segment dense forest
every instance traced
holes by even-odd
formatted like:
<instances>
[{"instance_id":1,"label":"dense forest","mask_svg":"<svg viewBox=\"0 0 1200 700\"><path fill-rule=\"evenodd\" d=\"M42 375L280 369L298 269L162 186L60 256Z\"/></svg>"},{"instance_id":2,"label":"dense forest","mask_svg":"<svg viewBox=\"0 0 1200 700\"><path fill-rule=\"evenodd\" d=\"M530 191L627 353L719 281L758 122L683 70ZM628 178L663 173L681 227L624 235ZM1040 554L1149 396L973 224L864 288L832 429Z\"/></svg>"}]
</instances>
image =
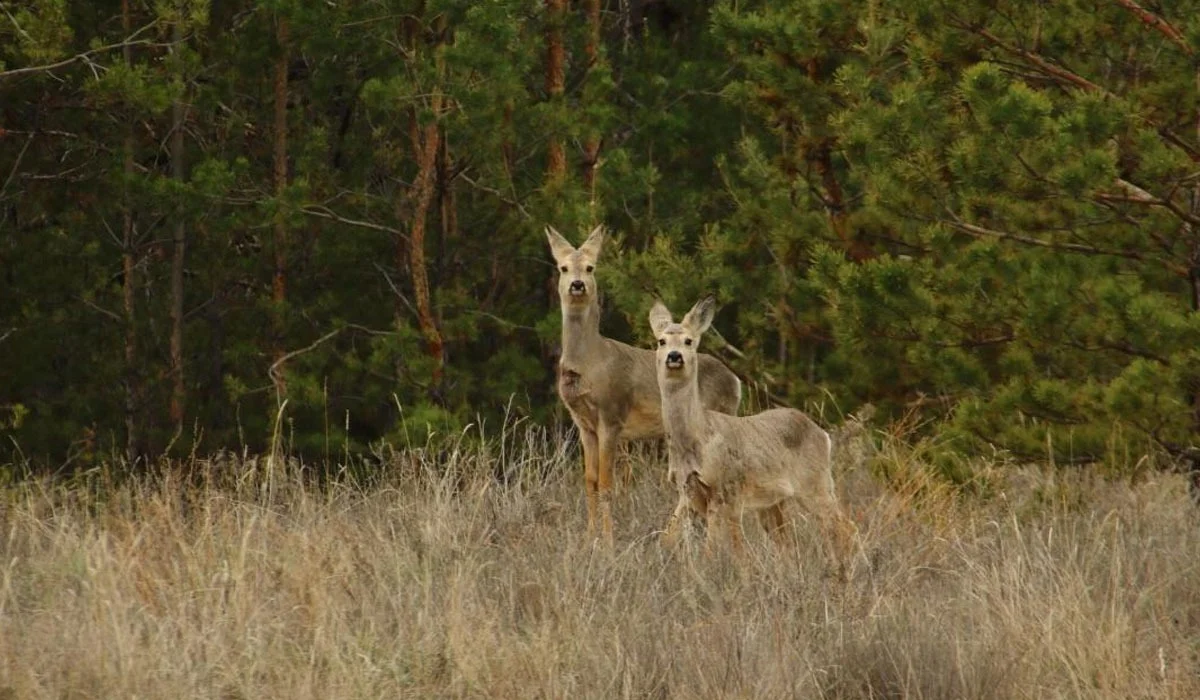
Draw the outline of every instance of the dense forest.
<instances>
[{"instance_id":1,"label":"dense forest","mask_svg":"<svg viewBox=\"0 0 1200 700\"><path fill-rule=\"evenodd\" d=\"M478 420L561 421L552 381L560 321L544 225L578 237L600 222L614 234L601 265L607 335L646 345L646 313L656 296L681 309L709 291L718 294L717 339L706 344L753 387L754 401L852 409L864 400L913 425L949 455L998 454L1063 463L1166 464L1200 445L1200 7L1196 0L947 1L433 0L19 0L0 5L0 462L79 468L110 459L264 449L278 429L297 453L315 458L447 432Z\"/></svg>"}]
</instances>

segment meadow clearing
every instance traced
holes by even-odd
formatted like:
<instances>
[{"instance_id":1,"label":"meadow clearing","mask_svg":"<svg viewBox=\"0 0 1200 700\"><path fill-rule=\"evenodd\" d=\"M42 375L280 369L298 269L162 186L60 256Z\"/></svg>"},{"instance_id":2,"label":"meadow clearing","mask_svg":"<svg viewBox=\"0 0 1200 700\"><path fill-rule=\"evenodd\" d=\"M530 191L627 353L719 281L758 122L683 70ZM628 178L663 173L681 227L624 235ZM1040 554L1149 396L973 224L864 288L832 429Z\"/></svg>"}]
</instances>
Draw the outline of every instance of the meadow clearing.
<instances>
[{"instance_id":1,"label":"meadow clearing","mask_svg":"<svg viewBox=\"0 0 1200 700\"><path fill-rule=\"evenodd\" d=\"M658 539L675 499L656 449L633 449L634 480L615 497L616 548L611 553L587 537L577 444L565 433L512 425L496 437L468 436L428 450L383 451L375 478L319 482L296 461L224 457L191 460L140 479L114 480L105 468L67 481L33 479L3 487L0 505L0 698L374 698L378 697L621 698L1200 698L1200 518L1179 475L1157 472L1111 479L1095 470L976 463L976 485L958 489L931 475L920 444L881 431L869 460L840 460L836 478L867 558L843 584L831 574L813 526L792 510L798 532L794 546L779 550L749 521L746 558L706 557L694 545L668 551Z\"/></svg>"}]
</instances>

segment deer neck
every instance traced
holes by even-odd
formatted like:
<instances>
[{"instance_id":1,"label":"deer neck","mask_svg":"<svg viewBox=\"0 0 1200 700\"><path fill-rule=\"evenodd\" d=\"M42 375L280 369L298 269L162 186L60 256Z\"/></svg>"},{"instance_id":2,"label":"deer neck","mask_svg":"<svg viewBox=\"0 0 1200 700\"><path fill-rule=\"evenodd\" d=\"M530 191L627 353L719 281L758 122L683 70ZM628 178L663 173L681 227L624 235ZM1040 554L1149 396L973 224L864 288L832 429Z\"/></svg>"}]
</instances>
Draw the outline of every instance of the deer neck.
<instances>
[{"instance_id":1,"label":"deer neck","mask_svg":"<svg viewBox=\"0 0 1200 700\"><path fill-rule=\"evenodd\" d=\"M602 340L599 329L600 315L599 305L593 297L582 309L572 309L563 304L562 311L562 353L561 362L563 366L575 369L588 366L595 358L602 348Z\"/></svg>"},{"instance_id":2,"label":"deer neck","mask_svg":"<svg viewBox=\"0 0 1200 700\"><path fill-rule=\"evenodd\" d=\"M693 381L675 384L660 382L664 426L673 469L682 467L685 471L698 470L703 435L707 432L707 421L706 412L700 400L697 380L693 377Z\"/></svg>"}]
</instances>

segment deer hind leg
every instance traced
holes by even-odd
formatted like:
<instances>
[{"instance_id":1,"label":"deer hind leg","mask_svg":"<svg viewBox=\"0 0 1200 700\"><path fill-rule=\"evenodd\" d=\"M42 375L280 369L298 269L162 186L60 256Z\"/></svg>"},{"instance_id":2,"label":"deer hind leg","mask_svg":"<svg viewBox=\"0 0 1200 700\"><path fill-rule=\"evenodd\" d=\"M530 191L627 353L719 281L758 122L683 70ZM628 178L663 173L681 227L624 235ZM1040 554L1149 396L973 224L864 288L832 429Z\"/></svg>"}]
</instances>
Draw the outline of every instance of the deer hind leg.
<instances>
[{"instance_id":1,"label":"deer hind leg","mask_svg":"<svg viewBox=\"0 0 1200 700\"><path fill-rule=\"evenodd\" d=\"M845 579L853 553L856 532L856 528L850 519L846 517L835 497L831 495L821 503L816 513L822 532L827 551L837 570L839 579Z\"/></svg>"},{"instance_id":2,"label":"deer hind leg","mask_svg":"<svg viewBox=\"0 0 1200 700\"><path fill-rule=\"evenodd\" d=\"M580 432L584 463L584 476L588 523L588 534L590 538L596 536L596 524L598 504L598 469L599 451L597 434L593 431L581 427Z\"/></svg>"}]
</instances>

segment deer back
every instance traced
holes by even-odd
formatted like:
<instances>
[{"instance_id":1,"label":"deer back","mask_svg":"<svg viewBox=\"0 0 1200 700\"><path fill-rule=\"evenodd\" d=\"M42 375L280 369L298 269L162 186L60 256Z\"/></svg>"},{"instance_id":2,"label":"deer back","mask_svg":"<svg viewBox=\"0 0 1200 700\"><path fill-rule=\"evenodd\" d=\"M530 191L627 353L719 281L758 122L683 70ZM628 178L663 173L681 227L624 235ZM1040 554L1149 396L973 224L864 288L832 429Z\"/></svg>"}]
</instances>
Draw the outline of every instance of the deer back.
<instances>
[{"instance_id":1,"label":"deer back","mask_svg":"<svg viewBox=\"0 0 1200 700\"><path fill-rule=\"evenodd\" d=\"M707 435L702 452L701 479L712 488L731 497L739 498L752 509L770 506L784 499L826 488L830 475L830 441L828 433L803 413L795 409L777 408L749 416L735 417L708 411L707 416Z\"/></svg>"}]
</instances>

